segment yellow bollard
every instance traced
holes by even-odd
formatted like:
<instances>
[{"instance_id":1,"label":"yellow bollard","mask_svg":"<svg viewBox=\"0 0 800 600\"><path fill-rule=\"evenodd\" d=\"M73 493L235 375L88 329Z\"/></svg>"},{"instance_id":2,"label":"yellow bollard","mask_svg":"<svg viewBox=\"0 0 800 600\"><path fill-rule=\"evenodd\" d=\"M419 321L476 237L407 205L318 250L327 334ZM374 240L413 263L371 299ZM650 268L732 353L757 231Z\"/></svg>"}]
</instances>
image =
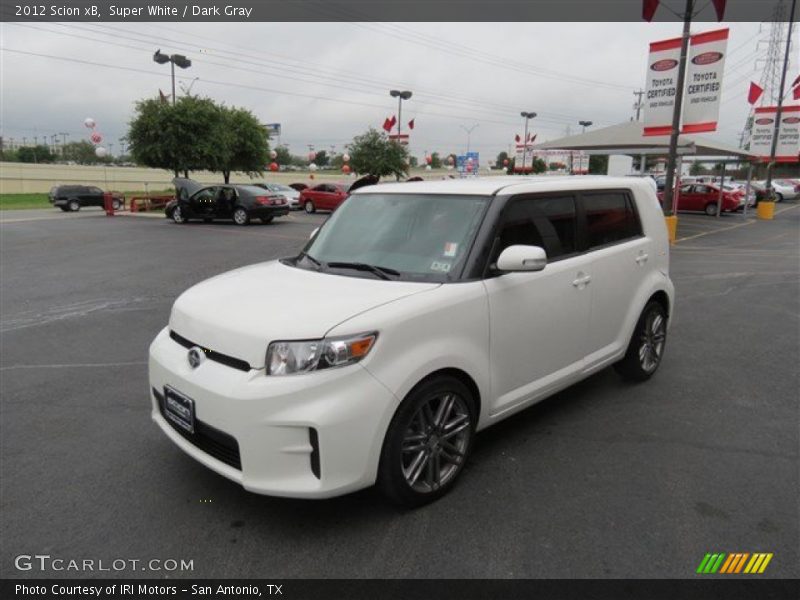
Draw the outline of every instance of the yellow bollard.
<instances>
[{"instance_id":1,"label":"yellow bollard","mask_svg":"<svg viewBox=\"0 0 800 600\"><path fill-rule=\"evenodd\" d=\"M678 219L676 215L672 215L670 216L665 216L665 221L668 233L668 239L671 244L675 243L677 235L677 227Z\"/></svg>"},{"instance_id":2,"label":"yellow bollard","mask_svg":"<svg viewBox=\"0 0 800 600\"><path fill-rule=\"evenodd\" d=\"M757 218L764 220L772 220L774 217L774 212L775 202L769 201L760 201L757 206Z\"/></svg>"}]
</instances>

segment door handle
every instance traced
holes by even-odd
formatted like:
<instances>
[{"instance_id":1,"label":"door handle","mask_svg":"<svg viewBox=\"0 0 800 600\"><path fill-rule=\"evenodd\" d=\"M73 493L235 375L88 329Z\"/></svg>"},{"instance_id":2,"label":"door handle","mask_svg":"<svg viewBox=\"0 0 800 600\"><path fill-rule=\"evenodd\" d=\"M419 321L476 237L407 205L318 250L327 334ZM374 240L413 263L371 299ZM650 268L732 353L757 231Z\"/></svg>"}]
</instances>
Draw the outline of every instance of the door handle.
<instances>
[{"instance_id":1,"label":"door handle","mask_svg":"<svg viewBox=\"0 0 800 600\"><path fill-rule=\"evenodd\" d=\"M580 288L586 285L591 282L591 276L587 275L579 277L572 282L572 285L578 288Z\"/></svg>"},{"instance_id":2,"label":"door handle","mask_svg":"<svg viewBox=\"0 0 800 600\"><path fill-rule=\"evenodd\" d=\"M635 261L640 265L644 264L648 259L649 257L650 256L646 253L641 253L636 257Z\"/></svg>"}]
</instances>

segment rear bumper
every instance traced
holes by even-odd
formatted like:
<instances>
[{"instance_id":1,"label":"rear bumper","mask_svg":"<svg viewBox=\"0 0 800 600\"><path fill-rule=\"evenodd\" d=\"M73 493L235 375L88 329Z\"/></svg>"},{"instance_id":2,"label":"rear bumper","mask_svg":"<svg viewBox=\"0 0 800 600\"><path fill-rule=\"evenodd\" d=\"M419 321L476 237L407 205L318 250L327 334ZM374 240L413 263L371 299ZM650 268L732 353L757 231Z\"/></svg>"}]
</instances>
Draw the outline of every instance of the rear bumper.
<instances>
[{"instance_id":1,"label":"rear bumper","mask_svg":"<svg viewBox=\"0 0 800 600\"><path fill-rule=\"evenodd\" d=\"M278 217L287 215L290 211L289 204L281 206L261 206L252 208L248 210L248 215L252 218L257 218Z\"/></svg>"},{"instance_id":2,"label":"rear bumper","mask_svg":"<svg viewBox=\"0 0 800 600\"><path fill-rule=\"evenodd\" d=\"M149 372L152 418L172 442L202 464L253 492L277 496L321 498L339 495L372 485L375 481L384 435L397 404L396 398L363 367L356 365L314 373L282 377L267 377L262 370L239 371L208 359L192 370L187 359L187 350L169 337L168 329L163 329L150 346ZM167 385L192 399L195 406L195 417L210 439L192 439L192 434L181 434L175 425L164 417L159 397ZM237 454L241 468L236 468Z\"/></svg>"}]
</instances>

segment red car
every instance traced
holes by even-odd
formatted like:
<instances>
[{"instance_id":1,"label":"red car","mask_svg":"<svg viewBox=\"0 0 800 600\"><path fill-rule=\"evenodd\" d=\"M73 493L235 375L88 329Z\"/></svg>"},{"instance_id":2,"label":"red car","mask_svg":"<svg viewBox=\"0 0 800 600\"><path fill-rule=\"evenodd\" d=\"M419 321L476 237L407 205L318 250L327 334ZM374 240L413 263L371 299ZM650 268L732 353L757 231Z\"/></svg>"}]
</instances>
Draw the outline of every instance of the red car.
<instances>
[{"instance_id":1,"label":"red car","mask_svg":"<svg viewBox=\"0 0 800 600\"><path fill-rule=\"evenodd\" d=\"M304 208L307 213L313 213L317 210L327 210L334 211L348 196L348 187L341 184L322 183L315 186L302 190L299 197L299 203Z\"/></svg>"},{"instance_id":2,"label":"red car","mask_svg":"<svg viewBox=\"0 0 800 600\"><path fill-rule=\"evenodd\" d=\"M719 187L711 184L686 184L681 186L679 195L677 209L681 211L701 211L711 216L716 216L719 197ZM735 211L742 207L744 203L743 191L723 191L722 204L722 212L730 212ZM659 199L663 199L663 192L658 192Z\"/></svg>"}]
</instances>

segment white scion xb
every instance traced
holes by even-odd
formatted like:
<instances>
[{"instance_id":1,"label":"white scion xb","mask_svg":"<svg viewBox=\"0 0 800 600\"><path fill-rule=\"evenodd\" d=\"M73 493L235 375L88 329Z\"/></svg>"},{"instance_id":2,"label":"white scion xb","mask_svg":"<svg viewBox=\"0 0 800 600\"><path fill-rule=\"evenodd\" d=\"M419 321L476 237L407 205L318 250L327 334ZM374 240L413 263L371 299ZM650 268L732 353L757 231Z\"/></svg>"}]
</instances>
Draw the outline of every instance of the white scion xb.
<instances>
[{"instance_id":1,"label":"white scion xb","mask_svg":"<svg viewBox=\"0 0 800 600\"><path fill-rule=\"evenodd\" d=\"M650 183L635 178L581 177L505 178L388 184L361 188L344 202L295 257L240 268L195 285L175 300L168 325L151 344L149 360L152 418L175 444L206 466L254 492L291 497L329 497L377 484L395 501L414 506L436 499L452 487L468 458L476 432L612 364L627 379L642 381L653 375L662 360L673 303L673 287L668 272L668 238L661 209Z\"/></svg>"}]
</instances>

